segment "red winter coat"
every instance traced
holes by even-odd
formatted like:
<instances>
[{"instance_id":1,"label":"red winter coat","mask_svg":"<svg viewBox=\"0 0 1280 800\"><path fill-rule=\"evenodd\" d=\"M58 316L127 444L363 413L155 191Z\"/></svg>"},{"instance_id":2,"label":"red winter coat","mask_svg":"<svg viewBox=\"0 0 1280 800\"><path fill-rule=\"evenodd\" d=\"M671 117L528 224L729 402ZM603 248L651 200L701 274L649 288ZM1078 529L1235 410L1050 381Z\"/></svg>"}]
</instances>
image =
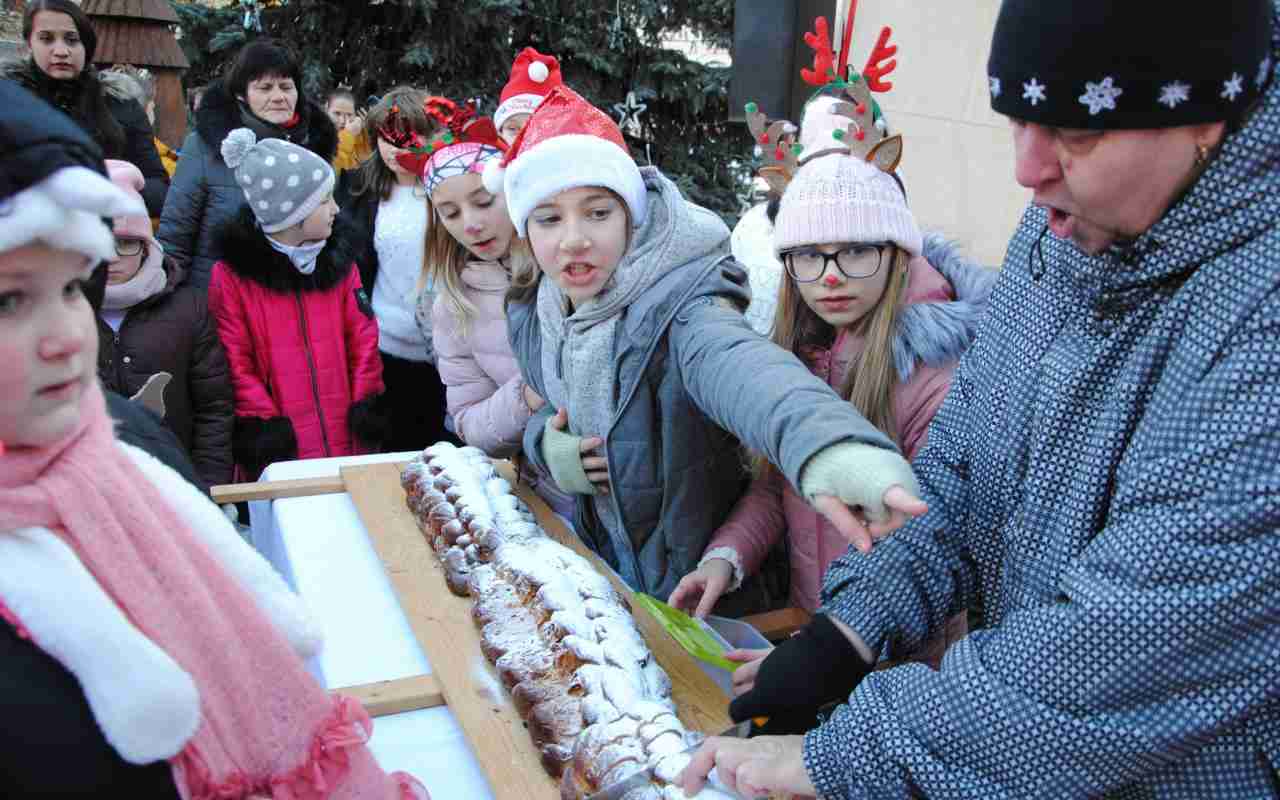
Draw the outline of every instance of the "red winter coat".
<instances>
[{"instance_id":1,"label":"red winter coat","mask_svg":"<svg viewBox=\"0 0 1280 800\"><path fill-rule=\"evenodd\" d=\"M377 327L362 287L345 227L338 222L311 275L302 275L284 255L271 248L247 210L220 231L219 245L225 259L214 264L208 298L227 357L235 391L236 428L234 447L241 472L251 480L272 461L358 454L376 443L376 435L364 428L353 432L351 425L368 416L359 414L384 390Z\"/></svg>"}]
</instances>

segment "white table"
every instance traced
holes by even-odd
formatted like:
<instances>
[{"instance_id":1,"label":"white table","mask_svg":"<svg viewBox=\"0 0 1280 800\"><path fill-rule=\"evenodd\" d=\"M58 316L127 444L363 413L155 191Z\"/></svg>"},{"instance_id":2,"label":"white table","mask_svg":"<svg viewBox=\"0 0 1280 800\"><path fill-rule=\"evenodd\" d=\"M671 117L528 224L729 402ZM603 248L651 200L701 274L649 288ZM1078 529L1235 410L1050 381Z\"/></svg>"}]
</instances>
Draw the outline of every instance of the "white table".
<instances>
[{"instance_id":1,"label":"white table","mask_svg":"<svg viewBox=\"0 0 1280 800\"><path fill-rule=\"evenodd\" d=\"M324 631L325 649L306 665L324 687L334 689L431 673L430 663L415 638L350 496L344 493L250 502L253 545L275 566L306 603ZM468 741L447 706L377 717L368 747L386 771L404 770L419 779L437 800L452 798L493 800L494 795ZM411 460L415 452L276 463L263 472L262 480L283 480L337 476L342 466ZM729 800L733 797L709 787L697 796L705 800Z\"/></svg>"},{"instance_id":2,"label":"white table","mask_svg":"<svg viewBox=\"0 0 1280 800\"><path fill-rule=\"evenodd\" d=\"M349 495L343 493L251 503L252 542L300 594L323 629L326 647L307 665L324 687L335 688L410 677L432 672L429 661L419 647ZM493 798L493 794L467 740L447 706L377 717L369 748L386 771L403 770L417 777L436 798ZM277 463L265 470L263 481L337 476L341 466L409 460L415 453L394 454Z\"/></svg>"}]
</instances>

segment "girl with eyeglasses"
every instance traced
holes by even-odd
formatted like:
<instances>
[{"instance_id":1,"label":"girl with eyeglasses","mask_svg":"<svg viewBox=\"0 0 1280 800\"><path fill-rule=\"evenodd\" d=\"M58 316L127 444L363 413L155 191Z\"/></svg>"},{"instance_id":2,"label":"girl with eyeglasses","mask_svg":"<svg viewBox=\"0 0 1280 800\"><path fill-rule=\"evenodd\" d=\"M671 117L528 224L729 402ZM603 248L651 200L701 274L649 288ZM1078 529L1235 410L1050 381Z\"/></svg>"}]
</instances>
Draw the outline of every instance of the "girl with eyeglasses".
<instances>
[{"instance_id":1,"label":"girl with eyeglasses","mask_svg":"<svg viewBox=\"0 0 1280 800\"><path fill-rule=\"evenodd\" d=\"M774 247L785 267L772 334L773 342L794 353L912 459L925 443L928 425L948 392L956 363L973 338L996 274L962 259L955 246L938 237L923 237L894 175L847 151L829 152L804 162L775 208ZM818 607L822 576L830 562L847 551L849 543L795 491L778 470L757 456L753 484L711 540L696 571L685 577L670 596L670 603L704 617L722 597L760 569L768 553L786 536L790 561L790 604L813 613ZM819 149L850 121L832 111L837 98L821 96L810 103L800 128L804 153ZM947 641L940 641L916 655L937 662ZM735 671L735 684L747 686L755 671L751 666ZM760 651L733 651L731 659L755 662ZM945 639L956 639L965 631L961 614Z\"/></svg>"},{"instance_id":2,"label":"girl with eyeglasses","mask_svg":"<svg viewBox=\"0 0 1280 800\"><path fill-rule=\"evenodd\" d=\"M162 390L162 418L188 452L200 479L207 485L230 483L233 477L232 439L235 399L227 360L209 309L205 292L183 284L187 271L165 256L146 216L127 216L113 220L116 257L107 263L107 283L102 305L97 314L99 341L97 372L105 387L129 398L139 392L156 374L167 373L169 380ZM125 192L136 196L143 184L143 176L134 164L121 161L107 161L112 181Z\"/></svg>"}]
</instances>

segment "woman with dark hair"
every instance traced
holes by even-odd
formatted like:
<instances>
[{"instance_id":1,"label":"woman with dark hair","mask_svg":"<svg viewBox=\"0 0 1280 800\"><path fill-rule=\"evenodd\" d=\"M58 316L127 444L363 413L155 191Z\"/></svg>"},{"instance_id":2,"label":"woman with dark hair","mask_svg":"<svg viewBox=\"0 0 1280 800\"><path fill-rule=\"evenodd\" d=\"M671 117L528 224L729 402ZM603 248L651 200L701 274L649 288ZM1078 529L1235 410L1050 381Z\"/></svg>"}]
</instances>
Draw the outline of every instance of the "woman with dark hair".
<instances>
[{"instance_id":1,"label":"woman with dark hair","mask_svg":"<svg viewBox=\"0 0 1280 800\"><path fill-rule=\"evenodd\" d=\"M152 127L142 107L131 99L118 97L106 92L93 65L96 35L88 16L71 0L35 0L28 4L24 13L22 35L30 51L30 58L5 67L0 78L14 81L70 116L101 146L106 157L128 161L138 166L146 182L142 193L149 212L158 217L165 200L168 178L155 148Z\"/></svg>"},{"instance_id":2,"label":"woman with dark hair","mask_svg":"<svg viewBox=\"0 0 1280 800\"><path fill-rule=\"evenodd\" d=\"M233 129L248 127L260 138L282 139L307 148L327 161L332 161L337 145L337 131L325 112L302 95L300 69L296 57L284 46L270 39L260 39L245 46L222 78L208 86L196 115L195 130L186 137L174 179L174 187L163 209L158 235L167 255L190 274L188 280L198 287L207 287L213 265L221 256L214 241L218 227L236 218L245 203L242 187L237 186L232 169L225 164L220 149L223 141Z\"/></svg>"}]
</instances>

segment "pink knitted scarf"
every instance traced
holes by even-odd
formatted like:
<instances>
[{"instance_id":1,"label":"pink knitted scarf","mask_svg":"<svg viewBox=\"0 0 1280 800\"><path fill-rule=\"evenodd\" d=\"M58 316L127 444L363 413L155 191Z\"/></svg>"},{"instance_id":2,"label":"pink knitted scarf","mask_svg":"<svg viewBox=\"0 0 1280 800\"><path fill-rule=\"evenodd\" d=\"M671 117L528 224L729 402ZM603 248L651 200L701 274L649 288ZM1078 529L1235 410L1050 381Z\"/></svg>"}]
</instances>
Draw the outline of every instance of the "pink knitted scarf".
<instances>
[{"instance_id":1,"label":"pink knitted scarf","mask_svg":"<svg viewBox=\"0 0 1280 800\"><path fill-rule=\"evenodd\" d=\"M365 746L372 724L357 701L328 695L308 673L299 657L240 585L226 573L184 520L116 443L101 391L96 384L85 393L79 427L54 447L10 450L0 457L0 532L39 525L62 537L108 595L140 631L172 657L194 680L200 695L201 724L171 763L176 784L183 798L228 800L263 795L285 800L332 798L426 798L425 790L406 774L385 775Z\"/></svg>"}]
</instances>

